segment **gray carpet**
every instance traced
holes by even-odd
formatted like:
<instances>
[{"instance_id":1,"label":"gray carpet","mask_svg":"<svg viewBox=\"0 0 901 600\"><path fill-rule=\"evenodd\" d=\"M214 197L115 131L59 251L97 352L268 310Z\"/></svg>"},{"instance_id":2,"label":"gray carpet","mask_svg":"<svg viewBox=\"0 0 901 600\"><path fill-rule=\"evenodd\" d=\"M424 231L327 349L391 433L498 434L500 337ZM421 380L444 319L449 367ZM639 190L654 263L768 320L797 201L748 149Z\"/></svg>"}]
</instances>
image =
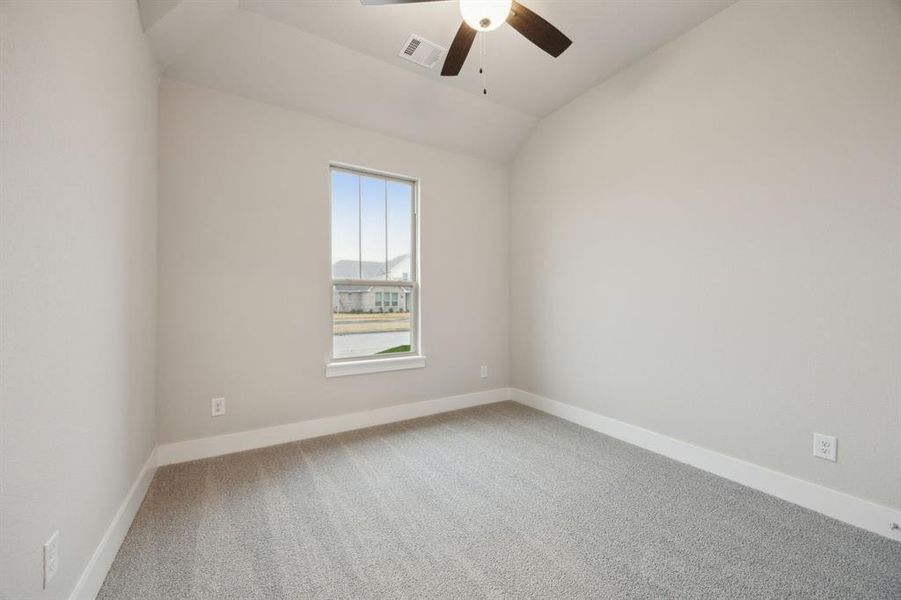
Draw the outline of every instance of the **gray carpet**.
<instances>
[{"instance_id":1,"label":"gray carpet","mask_svg":"<svg viewBox=\"0 0 901 600\"><path fill-rule=\"evenodd\" d=\"M160 469L98 597L104 599L453 598L901 598L901 545L542 413L508 402Z\"/></svg>"}]
</instances>

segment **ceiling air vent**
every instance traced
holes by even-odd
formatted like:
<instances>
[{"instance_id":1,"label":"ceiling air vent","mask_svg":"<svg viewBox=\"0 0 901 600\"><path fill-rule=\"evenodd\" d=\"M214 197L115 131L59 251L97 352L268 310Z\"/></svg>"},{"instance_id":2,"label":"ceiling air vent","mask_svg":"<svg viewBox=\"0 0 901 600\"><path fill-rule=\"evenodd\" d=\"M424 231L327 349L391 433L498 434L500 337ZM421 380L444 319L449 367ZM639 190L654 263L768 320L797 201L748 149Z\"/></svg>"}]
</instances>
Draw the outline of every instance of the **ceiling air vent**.
<instances>
[{"instance_id":1,"label":"ceiling air vent","mask_svg":"<svg viewBox=\"0 0 901 600\"><path fill-rule=\"evenodd\" d=\"M399 56L426 68L432 69L439 61L446 49L413 33L408 40L402 47L398 55Z\"/></svg>"}]
</instances>

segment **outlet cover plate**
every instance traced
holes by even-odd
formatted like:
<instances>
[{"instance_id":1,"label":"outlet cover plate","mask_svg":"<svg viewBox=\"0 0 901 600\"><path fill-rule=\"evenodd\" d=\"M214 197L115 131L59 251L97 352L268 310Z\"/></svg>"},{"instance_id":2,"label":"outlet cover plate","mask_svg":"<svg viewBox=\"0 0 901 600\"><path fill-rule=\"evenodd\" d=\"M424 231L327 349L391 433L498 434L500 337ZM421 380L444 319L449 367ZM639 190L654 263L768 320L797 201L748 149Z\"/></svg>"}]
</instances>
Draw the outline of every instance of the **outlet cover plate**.
<instances>
[{"instance_id":1,"label":"outlet cover plate","mask_svg":"<svg viewBox=\"0 0 901 600\"><path fill-rule=\"evenodd\" d=\"M837 438L833 436L818 433L814 433L813 455L816 457L831 461L832 462L836 462L837 458Z\"/></svg>"},{"instance_id":2,"label":"outlet cover plate","mask_svg":"<svg viewBox=\"0 0 901 600\"><path fill-rule=\"evenodd\" d=\"M224 397L222 398L213 398L211 401L211 416L215 417L217 416L221 416L226 414L226 402Z\"/></svg>"}]
</instances>

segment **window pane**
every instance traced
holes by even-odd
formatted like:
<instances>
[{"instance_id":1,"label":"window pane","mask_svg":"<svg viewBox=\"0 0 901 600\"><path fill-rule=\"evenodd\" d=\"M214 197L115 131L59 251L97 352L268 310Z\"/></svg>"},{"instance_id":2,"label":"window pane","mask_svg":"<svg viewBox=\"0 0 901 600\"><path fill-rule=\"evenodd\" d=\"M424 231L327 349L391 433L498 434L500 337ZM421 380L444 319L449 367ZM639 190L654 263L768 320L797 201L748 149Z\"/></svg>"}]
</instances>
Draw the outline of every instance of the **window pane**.
<instances>
[{"instance_id":1,"label":"window pane","mask_svg":"<svg viewBox=\"0 0 901 600\"><path fill-rule=\"evenodd\" d=\"M362 279L386 279L386 225L385 200L386 180L361 176L361 207L362 225L361 229L362 271Z\"/></svg>"},{"instance_id":2,"label":"window pane","mask_svg":"<svg viewBox=\"0 0 901 600\"><path fill-rule=\"evenodd\" d=\"M341 279L360 279L359 208L359 194L360 176L341 171L332 171L331 177L332 209L332 251L333 277Z\"/></svg>"},{"instance_id":3,"label":"window pane","mask_svg":"<svg viewBox=\"0 0 901 600\"><path fill-rule=\"evenodd\" d=\"M388 279L398 281L412 281L411 265L412 245L412 231L413 185L409 182L387 181L387 215L388 247L387 251L388 263Z\"/></svg>"},{"instance_id":4,"label":"window pane","mask_svg":"<svg viewBox=\"0 0 901 600\"><path fill-rule=\"evenodd\" d=\"M389 307L376 308L376 298L382 298L387 306L389 298L402 297L408 292L403 288L383 287L380 292L370 286L354 284L334 286L333 297L333 345L335 358L345 358L411 352L411 314L404 309Z\"/></svg>"}]
</instances>

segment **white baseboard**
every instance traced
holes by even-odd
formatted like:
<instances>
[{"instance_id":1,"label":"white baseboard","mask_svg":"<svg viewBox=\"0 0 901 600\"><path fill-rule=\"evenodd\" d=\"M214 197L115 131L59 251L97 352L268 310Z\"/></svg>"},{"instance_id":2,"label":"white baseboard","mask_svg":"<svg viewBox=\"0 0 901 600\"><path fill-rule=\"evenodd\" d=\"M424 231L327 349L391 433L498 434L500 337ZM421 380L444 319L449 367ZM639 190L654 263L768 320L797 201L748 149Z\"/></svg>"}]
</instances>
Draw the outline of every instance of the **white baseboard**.
<instances>
[{"instance_id":1,"label":"white baseboard","mask_svg":"<svg viewBox=\"0 0 901 600\"><path fill-rule=\"evenodd\" d=\"M69 600L93 600L97 595L142 502L156 470L157 462L157 450L154 448L134 482L93 554L69 597Z\"/></svg>"},{"instance_id":2,"label":"white baseboard","mask_svg":"<svg viewBox=\"0 0 901 600\"><path fill-rule=\"evenodd\" d=\"M518 389L512 388L511 397L515 401L610 436L747 486L833 518L901 542L901 531L889 529L892 522L901 524L901 511L880 505L801 479L679 440L580 408Z\"/></svg>"},{"instance_id":3,"label":"white baseboard","mask_svg":"<svg viewBox=\"0 0 901 600\"><path fill-rule=\"evenodd\" d=\"M490 390L437 399L416 402L359 412L234 433L167 444L158 447L158 458L160 466L227 454L379 425L455 410L480 405L510 400L510 388L498 388Z\"/></svg>"},{"instance_id":4,"label":"white baseboard","mask_svg":"<svg viewBox=\"0 0 901 600\"><path fill-rule=\"evenodd\" d=\"M151 453L89 561L68 600L92 600L98 592L145 495L158 465L178 463L394 422L512 399L520 403L701 469L888 538L901 541L901 531L889 529L890 522L901 523L901 511L880 505L810 482L682 441L580 408L514 388L499 388L485 391L400 405L243 432L162 445Z\"/></svg>"}]
</instances>

